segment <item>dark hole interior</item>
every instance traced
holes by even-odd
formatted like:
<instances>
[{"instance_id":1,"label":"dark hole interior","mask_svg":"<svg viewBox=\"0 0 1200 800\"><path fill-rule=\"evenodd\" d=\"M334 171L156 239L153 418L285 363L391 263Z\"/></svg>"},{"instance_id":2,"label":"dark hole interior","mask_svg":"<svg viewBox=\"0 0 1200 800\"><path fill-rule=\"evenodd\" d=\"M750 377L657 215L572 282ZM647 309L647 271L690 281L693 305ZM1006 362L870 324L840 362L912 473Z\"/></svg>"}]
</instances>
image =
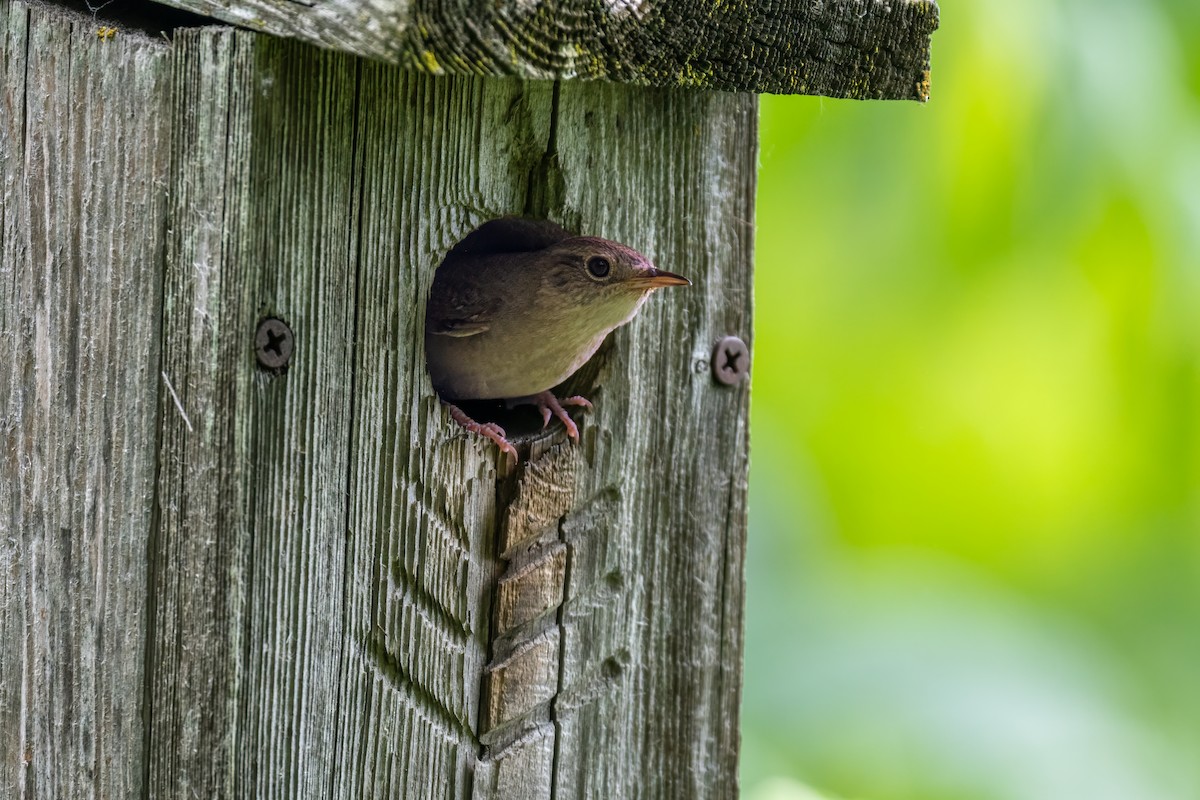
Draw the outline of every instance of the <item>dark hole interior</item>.
<instances>
[{"instance_id":1,"label":"dark hole interior","mask_svg":"<svg viewBox=\"0 0 1200 800\"><path fill-rule=\"evenodd\" d=\"M176 29L206 26L216 24L226 24L219 20L147 0L56 0L46 4L72 10L89 18L99 25L114 26L118 31L132 29L154 36L166 36L169 40Z\"/></svg>"}]
</instances>

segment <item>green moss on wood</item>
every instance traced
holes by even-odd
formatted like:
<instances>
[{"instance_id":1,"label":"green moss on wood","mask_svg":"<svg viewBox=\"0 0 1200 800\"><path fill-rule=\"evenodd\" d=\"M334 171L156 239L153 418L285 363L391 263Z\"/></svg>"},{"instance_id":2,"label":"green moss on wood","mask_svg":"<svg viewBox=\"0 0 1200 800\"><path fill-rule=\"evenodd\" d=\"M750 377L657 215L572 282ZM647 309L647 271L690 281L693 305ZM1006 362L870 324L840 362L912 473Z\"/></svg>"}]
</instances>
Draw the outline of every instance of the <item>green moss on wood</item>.
<instances>
[{"instance_id":1,"label":"green moss on wood","mask_svg":"<svg viewBox=\"0 0 1200 800\"><path fill-rule=\"evenodd\" d=\"M159 0L240 24L257 17L266 21L265 30L435 74L512 75L528 79L599 79L644 86L685 86L734 91L818 94L869 99L928 99L931 37L939 22L939 8L934 0L551 0L322 0L312 6L275 0Z\"/></svg>"}]
</instances>

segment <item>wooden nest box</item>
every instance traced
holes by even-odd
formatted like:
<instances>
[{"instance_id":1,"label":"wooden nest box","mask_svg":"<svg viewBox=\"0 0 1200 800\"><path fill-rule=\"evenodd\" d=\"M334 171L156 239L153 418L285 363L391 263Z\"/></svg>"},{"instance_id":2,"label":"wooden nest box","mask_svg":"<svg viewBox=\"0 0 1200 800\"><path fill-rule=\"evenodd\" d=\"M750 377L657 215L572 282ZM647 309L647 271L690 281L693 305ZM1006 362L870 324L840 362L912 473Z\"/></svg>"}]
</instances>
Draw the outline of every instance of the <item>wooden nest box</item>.
<instances>
[{"instance_id":1,"label":"wooden nest box","mask_svg":"<svg viewBox=\"0 0 1200 800\"><path fill-rule=\"evenodd\" d=\"M35 0L0 0L0 797L20 798L735 798L737 791L750 381L715 379L726 336L750 353L757 92L926 100L933 0L460 0L170 0L167 7L123 0L89 14ZM559 426L523 436L523 463L508 470L492 445L451 425L424 369L422 313L433 272L448 249L483 221L511 213L550 218L573 230L626 242L694 285L655 300L584 368L596 411L581 418L582 442L567 442Z\"/></svg>"}]
</instances>

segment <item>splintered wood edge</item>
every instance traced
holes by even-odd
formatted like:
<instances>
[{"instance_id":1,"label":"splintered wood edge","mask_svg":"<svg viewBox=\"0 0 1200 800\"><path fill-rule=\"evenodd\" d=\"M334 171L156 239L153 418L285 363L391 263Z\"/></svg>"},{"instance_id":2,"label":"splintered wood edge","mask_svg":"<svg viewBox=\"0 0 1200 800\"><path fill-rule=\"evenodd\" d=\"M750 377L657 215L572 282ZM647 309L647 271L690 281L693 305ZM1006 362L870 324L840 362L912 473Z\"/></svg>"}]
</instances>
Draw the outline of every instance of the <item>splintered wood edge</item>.
<instances>
[{"instance_id":1,"label":"splintered wood edge","mask_svg":"<svg viewBox=\"0 0 1200 800\"><path fill-rule=\"evenodd\" d=\"M583 4L576 0L460 0L454 3L437 0L322 0L158 0L165 4L261 32L297 39L439 75L506 75L532 79L597 79L642 86L683 86L720 90L873 99L928 100L930 78L930 39L940 20L937 0L785 0L770 4L747 0L589 0Z\"/></svg>"}]
</instances>

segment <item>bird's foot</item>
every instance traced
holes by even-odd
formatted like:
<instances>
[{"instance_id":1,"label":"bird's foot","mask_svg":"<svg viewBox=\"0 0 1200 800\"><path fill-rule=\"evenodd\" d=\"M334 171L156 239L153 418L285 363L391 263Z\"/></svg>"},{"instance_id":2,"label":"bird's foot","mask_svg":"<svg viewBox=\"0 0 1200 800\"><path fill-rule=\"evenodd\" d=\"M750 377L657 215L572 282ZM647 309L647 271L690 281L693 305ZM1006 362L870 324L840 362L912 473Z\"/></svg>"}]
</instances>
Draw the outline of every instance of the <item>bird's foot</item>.
<instances>
[{"instance_id":1,"label":"bird's foot","mask_svg":"<svg viewBox=\"0 0 1200 800\"><path fill-rule=\"evenodd\" d=\"M446 403L451 418L458 424L469 432L481 435L496 443L500 450L508 455L515 461L517 457L517 451L507 439L505 431L498 425L494 423L480 423L475 421L458 407L450 403Z\"/></svg>"},{"instance_id":2,"label":"bird's foot","mask_svg":"<svg viewBox=\"0 0 1200 800\"><path fill-rule=\"evenodd\" d=\"M576 406L585 408L589 410L593 408L592 403L585 398L577 395L559 400L550 390L535 395L508 401L509 408L519 405L535 405L543 417L543 428L547 426L551 418L555 417L562 421L570 438L577 441L579 437L577 426L565 410L563 406Z\"/></svg>"}]
</instances>

